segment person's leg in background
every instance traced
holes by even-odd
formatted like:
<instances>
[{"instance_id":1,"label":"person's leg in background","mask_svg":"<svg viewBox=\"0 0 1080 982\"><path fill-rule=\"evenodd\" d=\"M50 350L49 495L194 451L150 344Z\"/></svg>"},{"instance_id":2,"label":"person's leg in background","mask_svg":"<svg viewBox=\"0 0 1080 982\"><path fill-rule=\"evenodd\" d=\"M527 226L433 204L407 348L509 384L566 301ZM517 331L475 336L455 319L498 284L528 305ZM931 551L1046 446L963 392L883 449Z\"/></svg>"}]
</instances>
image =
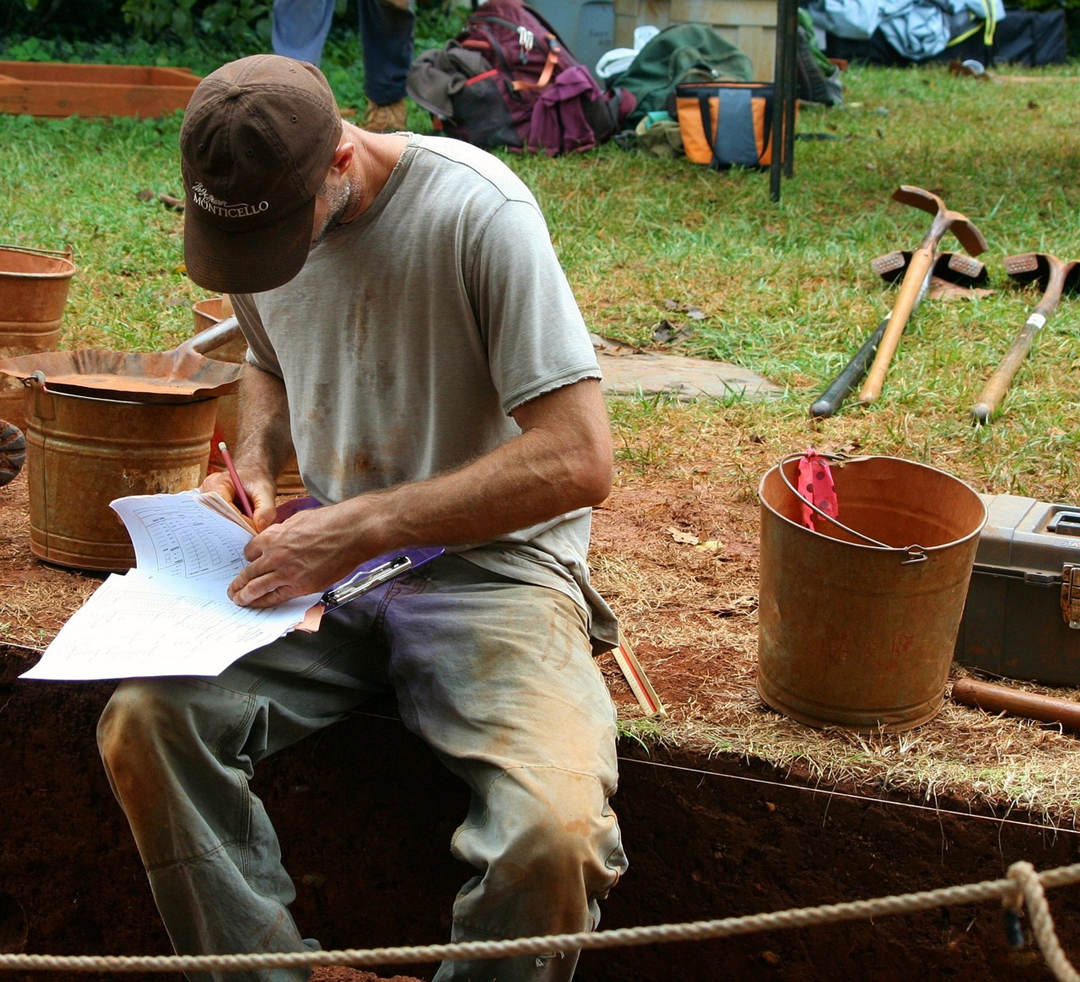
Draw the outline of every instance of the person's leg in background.
<instances>
[{"instance_id":1,"label":"person's leg in background","mask_svg":"<svg viewBox=\"0 0 1080 982\"><path fill-rule=\"evenodd\" d=\"M364 128L376 132L390 132L406 129L405 83L413 58L415 17L413 0L357 0L363 47L365 94L370 102L362 123Z\"/></svg>"},{"instance_id":2,"label":"person's leg in background","mask_svg":"<svg viewBox=\"0 0 1080 982\"><path fill-rule=\"evenodd\" d=\"M335 0L275 0L272 12L272 46L274 53L319 65L323 49L335 13Z\"/></svg>"}]
</instances>

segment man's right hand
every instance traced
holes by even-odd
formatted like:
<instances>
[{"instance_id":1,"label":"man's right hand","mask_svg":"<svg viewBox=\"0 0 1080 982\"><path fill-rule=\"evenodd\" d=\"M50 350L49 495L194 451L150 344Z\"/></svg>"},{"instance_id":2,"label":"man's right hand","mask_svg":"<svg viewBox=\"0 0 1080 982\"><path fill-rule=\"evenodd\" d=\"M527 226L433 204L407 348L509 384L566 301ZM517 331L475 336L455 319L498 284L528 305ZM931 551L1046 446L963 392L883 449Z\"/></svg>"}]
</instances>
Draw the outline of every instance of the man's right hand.
<instances>
[{"instance_id":1,"label":"man's right hand","mask_svg":"<svg viewBox=\"0 0 1080 982\"><path fill-rule=\"evenodd\" d=\"M252 523L258 533L276 522L276 483L260 474L253 474L238 467L238 473L253 509ZM204 492L215 491L228 501L233 502L239 507L239 495L230 474L226 471L215 471L209 473L200 486L199 490Z\"/></svg>"}]
</instances>

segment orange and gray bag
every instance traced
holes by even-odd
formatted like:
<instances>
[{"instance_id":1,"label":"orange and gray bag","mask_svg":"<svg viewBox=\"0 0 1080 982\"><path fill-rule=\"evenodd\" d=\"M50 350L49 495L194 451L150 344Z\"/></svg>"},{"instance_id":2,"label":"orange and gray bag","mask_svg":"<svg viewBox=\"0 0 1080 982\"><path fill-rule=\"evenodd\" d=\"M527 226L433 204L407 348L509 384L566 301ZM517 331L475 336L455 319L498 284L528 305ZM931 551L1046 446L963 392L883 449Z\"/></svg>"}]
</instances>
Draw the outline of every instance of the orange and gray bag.
<instances>
[{"instance_id":1,"label":"orange and gray bag","mask_svg":"<svg viewBox=\"0 0 1080 982\"><path fill-rule=\"evenodd\" d=\"M691 162L710 165L714 169L724 169L734 165L751 168L767 167L771 162L772 144L771 128L774 92L773 83L716 81L679 84L676 88L677 116L685 154Z\"/></svg>"}]
</instances>

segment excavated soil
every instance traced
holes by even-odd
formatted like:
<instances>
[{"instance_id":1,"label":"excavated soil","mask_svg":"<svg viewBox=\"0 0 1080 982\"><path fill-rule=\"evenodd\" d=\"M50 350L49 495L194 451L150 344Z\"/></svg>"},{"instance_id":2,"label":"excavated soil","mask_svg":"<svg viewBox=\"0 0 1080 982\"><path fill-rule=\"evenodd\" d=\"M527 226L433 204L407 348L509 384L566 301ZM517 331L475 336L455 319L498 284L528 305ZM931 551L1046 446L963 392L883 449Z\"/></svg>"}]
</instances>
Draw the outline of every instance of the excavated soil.
<instances>
[{"instance_id":1,"label":"excavated soil","mask_svg":"<svg viewBox=\"0 0 1080 982\"><path fill-rule=\"evenodd\" d=\"M881 771L855 766L858 746L840 733L831 735L851 767L822 764L816 753L831 736L785 721L761 704L754 689L758 515L746 482L727 482L691 462L678 475L640 480L627 470L595 518L593 564L596 581L618 612L667 713L656 738L611 655L600 661L622 716L637 727L621 744L621 786L615 800L632 866L604 906L603 928L711 919L888 895L998 878L1018 858L1044 869L1080 861L1080 837L1067 821L1055 824L977 793L918 793ZM159 954L169 952L129 835L100 770L93 739L94 724L112 684L18 681L65 619L99 583L101 577L44 564L30 555L25 473L0 491L0 718L5 744L0 813L0 951L63 954ZM293 910L302 929L330 949L438 943L448 938L450 904L467 871L450 858L447 842L466 805L464 790L398 722L391 707L379 706L351 718L263 764L254 784L274 815L298 894ZM1038 950L1007 945L1000 906L991 902L815 928L778 930L704 942L681 942L583 953L578 976L588 982L642 980L815 979L1050 979ZM1065 950L1080 937L1080 889L1067 886L1047 893ZM319 970L320 982L430 979L433 964L377 966L378 976L342 968ZM804 742L808 752L779 761L754 748L771 735ZM976 711L951 706L925 732L941 735ZM0 982L37 982L49 975L0 972ZM1075 740L1058 732L1047 738L1073 752ZM777 453L765 447L749 469Z\"/></svg>"}]
</instances>

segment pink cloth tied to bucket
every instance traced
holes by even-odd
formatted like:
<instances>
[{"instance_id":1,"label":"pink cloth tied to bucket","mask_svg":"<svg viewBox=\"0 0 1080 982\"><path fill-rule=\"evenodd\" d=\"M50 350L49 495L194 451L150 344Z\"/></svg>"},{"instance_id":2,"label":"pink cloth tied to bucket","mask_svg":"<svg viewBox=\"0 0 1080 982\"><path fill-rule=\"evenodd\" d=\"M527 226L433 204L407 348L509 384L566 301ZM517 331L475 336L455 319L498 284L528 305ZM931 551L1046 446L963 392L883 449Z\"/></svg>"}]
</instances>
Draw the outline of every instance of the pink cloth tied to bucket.
<instances>
[{"instance_id":1,"label":"pink cloth tied to bucket","mask_svg":"<svg viewBox=\"0 0 1080 982\"><path fill-rule=\"evenodd\" d=\"M800 506L802 525L816 532L815 513L809 505L813 505L832 518L838 518L838 503L830 468L828 462L812 450L807 450L799 460L796 487L801 500Z\"/></svg>"}]
</instances>

